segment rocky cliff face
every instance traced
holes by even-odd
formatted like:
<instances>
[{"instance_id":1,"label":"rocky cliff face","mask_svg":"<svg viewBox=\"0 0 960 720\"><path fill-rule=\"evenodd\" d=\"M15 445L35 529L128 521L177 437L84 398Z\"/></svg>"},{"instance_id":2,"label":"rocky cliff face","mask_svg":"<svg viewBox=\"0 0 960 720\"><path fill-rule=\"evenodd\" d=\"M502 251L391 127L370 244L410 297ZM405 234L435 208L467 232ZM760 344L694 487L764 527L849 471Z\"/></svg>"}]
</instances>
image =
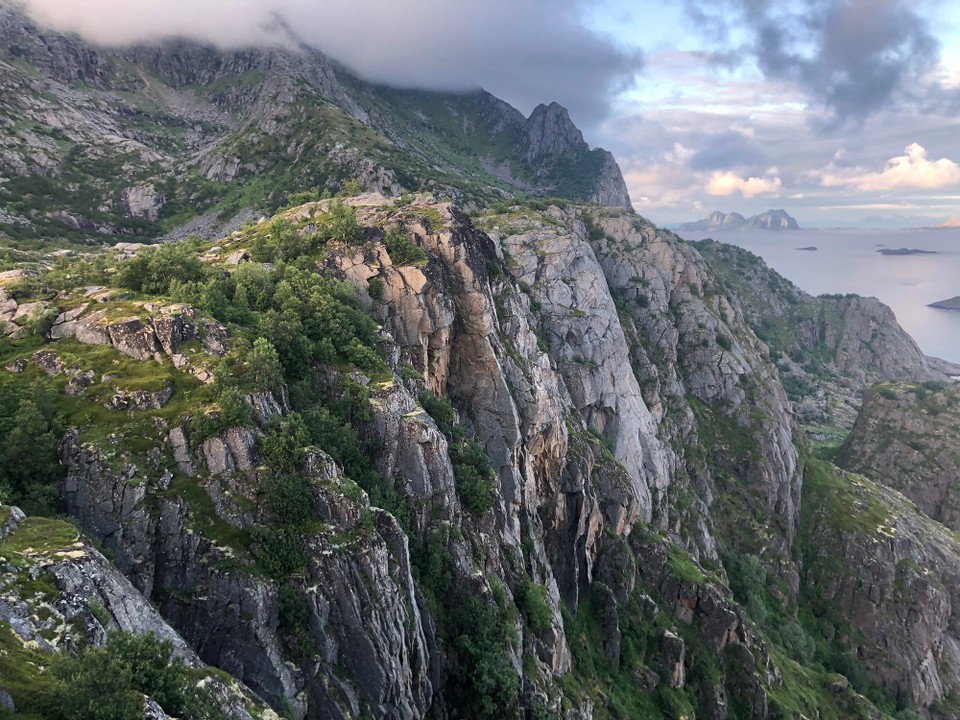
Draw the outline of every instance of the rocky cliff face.
<instances>
[{"instance_id":1,"label":"rocky cliff face","mask_svg":"<svg viewBox=\"0 0 960 720\"><path fill-rule=\"evenodd\" d=\"M809 594L810 609L828 631L836 653L847 653L847 674L853 676L858 665L903 707L925 707L936 716L952 717L955 712L957 646L956 629L958 544L952 532L919 512L914 504L896 492L858 476L816 466L807 475L808 503L804 530L807 535L805 593Z\"/></svg>"},{"instance_id":2,"label":"rocky cliff face","mask_svg":"<svg viewBox=\"0 0 960 720\"><path fill-rule=\"evenodd\" d=\"M842 466L901 492L914 502L924 514L956 531L960 525L960 508L956 505L960 470L958 466L956 426L957 389L939 381L913 385L886 384L865 392L863 405L841 455L840 462Z\"/></svg>"},{"instance_id":3,"label":"rocky cliff face","mask_svg":"<svg viewBox=\"0 0 960 720\"><path fill-rule=\"evenodd\" d=\"M432 691L426 630L418 612L406 537L391 515L370 508L361 490L344 478L329 458L317 452L306 460L316 528L306 540L307 565L297 585L278 586L245 567L230 568L237 551L229 539L254 527L255 517L240 508L256 501L257 430L237 428L206 440L194 455L180 458L198 478L201 500L185 501L168 471L158 472L131 462L117 466L109 456L69 435L60 450L68 472L63 486L67 510L117 555L116 564L143 594L152 599L203 659L240 679L277 707L288 707L299 717L356 717L365 709L379 717L420 718L428 707ZM297 663L290 662L290 642L314 648L317 655ZM296 592L300 626L291 629L283 605ZM172 432L165 453L177 454L182 431ZM290 632L302 632L291 642Z\"/></svg>"},{"instance_id":4,"label":"rocky cliff face","mask_svg":"<svg viewBox=\"0 0 960 720\"><path fill-rule=\"evenodd\" d=\"M826 424L846 429L853 425L860 402L859 394L864 384L892 380L947 380L950 365L924 356L914 341L897 323L892 311L874 298L832 295L812 297L769 268L760 258L745 250L713 241L704 241L696 244L724 288L730 292L753 330L769 347L770 356L777 364L801 422L813 426Z\"/></svg>"},{"instance_id":5,"label":"rocky cliff face","mask_svg":"<svg viewBox=\"0 0 960 720\"><path fill-rule=\"evenodd\" d=\"M4 633L0 701L6 710L15 711L19 699L23 712L29 712L43 684L25 682L21 673L26 665L45 667L57 654L87 646L103 646L109 633L117 631L139 635L150 634L170 643L174 654L203 676L201 683L217 697L221 710L231 717L247 720L279 717L243 684L225 680L223 675L209 672L188 643L168 625L140 592L97 550L70 525L62 521L25 516L17 507L0 506L0 587L4 588L0 602L0 633ZM152 698L144 698L145 712L160 712L149 717L167 718Z\"/></svg>"},{"instance_id":6,"label":"rocky cliff face","mask_svg":"<svg viewBox=\"0 0 960 720\"><path fill-rule=\"evenodd\" d=\"M894 377L939 378L884 307L858 298L808 298L746 254L707 243L691 245L624 209L531 202L476 213L426 195L400 198L368 193L335 201L311 200L216 240L148 249L125 243L99 258L46 272L39 263L4 279L2 359L9 376L41 383L70 428L59 441L62 509L113 558L114 571L95 555L112 607L158 608L141 614L150 627L174 628L196 657L228 673L275 708L296 718L621 717L874 717L899 705L949 718L960 681L952 607L960 556L949 533L890 489L815 460L800 437L796 416L830 417L836 408L816 403L834 386L853 394L865 380ZM203 111L250 102L256 117L245 147L195 146L213 174L266 172L270 163L246 167L256 143L277 132L289 94L305 86L336 94L337 70L316 64L304 83L290 81L294 61L282 53L221 53L189 47L131 50L127 60L164 96L239 73L271 72L271 97L232 86ZM587 147L560 107L540 108L528 122L485 96L378 98L350 94L350 129L388 127L402 141L405 113L430 101L508 134L538 162L562 170L573 151L589 167L610 158ZM124 207L147 220L178 197L146 179L124 195ZM2 618L12 629L30 609Z\"/></svg>"}]
</instances>

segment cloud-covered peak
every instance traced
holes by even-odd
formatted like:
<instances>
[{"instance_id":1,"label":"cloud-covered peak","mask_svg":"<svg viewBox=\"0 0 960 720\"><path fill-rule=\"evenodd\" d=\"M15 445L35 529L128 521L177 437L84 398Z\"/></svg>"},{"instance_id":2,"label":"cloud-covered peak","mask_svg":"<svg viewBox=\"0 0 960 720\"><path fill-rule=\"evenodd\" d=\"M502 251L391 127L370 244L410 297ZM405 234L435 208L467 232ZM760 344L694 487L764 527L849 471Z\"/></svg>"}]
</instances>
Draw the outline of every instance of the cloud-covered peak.
<instances>
[{"instance_id":1,"label":"cloud-covered peak","mask_svg":"<svg viewBox=\"0 0 960 720\"><path fill-rule=\"evenodd\" d=\"M87 0L79 3L60 0L23 0L33 18L62 30L74 31L101 44L130 44L178 35L227 47L257 45L275 39L270 30L279 18L305 42L348 66L366 79L399 86L441 90L471 90L482 86L528 113L536 104L555 100L566 106L579 124L596 122L606 114L616 91L630 83L643 64L640 51L627 50L584 26L579 20L583 0L486 0L482 3L452 2L448 0L411 0L403 3L384 0L171 0L160 3L133 3L128 0Z\"/></svg>"}]
</instances>

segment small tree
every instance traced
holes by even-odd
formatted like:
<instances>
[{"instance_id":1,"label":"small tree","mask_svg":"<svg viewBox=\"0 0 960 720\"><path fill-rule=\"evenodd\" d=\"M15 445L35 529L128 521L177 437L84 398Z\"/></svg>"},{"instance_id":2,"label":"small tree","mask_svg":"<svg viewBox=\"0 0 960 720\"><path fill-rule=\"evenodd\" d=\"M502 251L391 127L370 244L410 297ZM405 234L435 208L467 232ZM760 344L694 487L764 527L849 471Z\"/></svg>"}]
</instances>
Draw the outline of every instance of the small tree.
<instances>
[{"instance_id":1,"label":"small tree","mask_svg":"<svg viewBox=\"0 0 960 720\"><path fill-rule=\"evenodd\" d=\"M266 390L275 390L283 384L283 370L278 353L274 346L264 337L259 337L254 341L252 350L248 358L249 370L251 382L257 389Z\"/></svg>"}]
</instances>

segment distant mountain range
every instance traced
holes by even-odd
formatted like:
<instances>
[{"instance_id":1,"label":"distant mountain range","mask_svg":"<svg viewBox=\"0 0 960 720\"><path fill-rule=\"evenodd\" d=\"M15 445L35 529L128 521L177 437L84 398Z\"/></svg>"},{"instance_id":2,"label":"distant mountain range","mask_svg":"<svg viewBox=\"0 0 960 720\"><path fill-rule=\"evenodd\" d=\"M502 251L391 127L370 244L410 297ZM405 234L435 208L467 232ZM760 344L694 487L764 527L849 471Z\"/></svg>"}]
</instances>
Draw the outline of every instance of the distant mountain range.
<instances>
[{"instance_id":1,"label":"distant mountain range","mask_svg":"<svg viewBox=\"0 0 960 720\"><path fill-rule=\"evenodd\" d=\"M721 231L749 229L782 230L799 230L800 228L796 220L783 210L769 210L763 213L747 218L737 212L727 213L715 211L705 218L697 221L679 224L674 229L680 232Z\"/></svg>"}]
</instances>

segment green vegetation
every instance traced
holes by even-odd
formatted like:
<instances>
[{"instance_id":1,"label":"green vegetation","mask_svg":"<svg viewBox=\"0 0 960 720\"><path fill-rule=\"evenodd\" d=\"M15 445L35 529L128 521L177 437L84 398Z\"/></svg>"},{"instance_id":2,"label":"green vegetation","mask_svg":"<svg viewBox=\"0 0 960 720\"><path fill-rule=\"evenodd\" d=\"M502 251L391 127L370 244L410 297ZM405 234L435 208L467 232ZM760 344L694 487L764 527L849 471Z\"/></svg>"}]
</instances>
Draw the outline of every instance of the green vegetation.
<instances>
[{"instance_id":1,"label":"green vegetation","mask_svg":"<svg viewBox=\"0 0 960 720\"><path fill-rule=\"evenodd\" d=\"M520 682L505 651L516 641L515 631L505 599L492 602L470 593L447 609L447 637L456 659L447 691L453 706L465 717L482 719L507 717L516 712L519 700Z\"/></svg>"},{"instance_id":2,"label":"green vegetation","mask_svg":"<svg viewBox=\"0 0 960 720\"><path fill-rule=\"evenodd\" d=\"M57 455L57 444L66 427L62 413L58 412L55 400L47 385L40 381L26 383L10 373L0 372L0 503L17 505L30 514L50 514L57 504L51 486L64 475Z\"/></svg>"},{"instance_id":3,"label":"green vegetation","mask_svg":"<svg viewBox=\"0 0 960 720\"><path fill-rule=\"evenodd\" d=\"M543 632L550 629L552 625L552 614L548 602L546 588L526 578L521 585L516 597L517 606L526 619L529 626L534 632Z\"/></svg>"},{"instance_id":4,"label":"green vegetation","mask_svg":"<svg viewBox=\"0 0 960 720\"><path fill-rule=\"evenodd\" d=\"M198 257L196 244L186 243L169 243L158 246L146 247L139 251L131 258L121 263L118 267L116 278L119 285L138 292L156 295L170 295L172 286L203 281L206 274L206 269Z\"/></svg>"},{"instance_id":5,"label":"green vegetation","mask_svg":"<svg viewBox=\"0 0 960 720\"><path fill-rule=\"evenodd\" d=\"M466 510L473 515L480 516L490 511L493 507L495 474L490 464L489 459L481 444L467 438L465 429L456 422L456 415L449 401L430 392L423 392L419 398L421 404L434 420L440 430L448 437L448 449L455 474L459 496Z\"/></svg>"},{"instance_id":6,"label":"green vegetation","mask_svg":"<svg viewBox=\"0 0 960 720\"><path fill-rule=\"evenodd\" d=\"M49 555L72 546L78 540L78 531L73 525L58 519L30 516L22 521L15 532L0 540L0 556L15 566L24 566L29 563L29 558L39 555Z\"/></svg>"},{"instance_id":7,"label":"green vegetation","mask_svg":"<svg viewBox=\"0 0 960 720\"><path fill-rule=\"evenodd\" d=\"M279 216L271 222L266 233L257 233L250 248L253 259L258 262L290 261L310 258L329 243L340 243L350 245L359 243L363 237L363 228L357 223L355 211L339 202L332 202L327 211L312 218L310 224L305 228L299 228L284 217Z\"/></svg>"},{"instance_id":8,"label":"green vegetation","mask_svg":"<svg viewBox=\"0 0 960 720\"><path fill-rule=\"evenodd\" d=\"M603 625L603 611L594 595L585 595L575 614L565 613L564 624L573 659L573 671L561 679L561 684L568 699L586 695L594 697L594 717L598 720L611 720L621 718L643 718L652 720L699 716L694 683L689 683L683 689L674 689L661 679L652 690L644 690L637 682L648 672L664 672L659 656L660 634L675 624L675 619L663 613L654 621L644 614L640 591L635 591L625 605L617 606L621 635L620 659L616 662L606 653L606 635ZM721 678L716 661L697 640L694 632L685 632L683 636L690 664L715 682Z\"/></svg>"},{"instance_id":9,"label":"green vegetation","mask_svg":"<svg viewBox=\"0 0 960 720\"><path fill-rule=\"evenodd\" d=\"M428 260L428 255L424 250L412 242L401 226L395 226L386 233L383 240L392 261L397 266L408 265L418 267L425 265Z\"/></svg>"},{"instance_id":10,"label":"green vegetation","mask_svg":"<svg viewBox=\"0 0 960 720\"><path fill-rule=\"evenodd\" d=\"M172 655L172 642L159 640L152 634L138 636L125 633L112 633L104 647L84 647L75 655L65 652L50 656L23 645L7 625L0 624L0 674L17 707L17 718L50 720L141 720L143 716L143 697L148 696L160 705L166 713L188 720L227 720L210 691L200 684L203 674L186 667L182 660Z\"/></svg>"},{"instance_id":11,"label":"green vegetation","mask_svg":"<svg viewBox=\"0 0 960 720\"><path fill-rule=\"evenodd\" d=\"M507 652L516 642L516 612L499 586L495 587L493 597L481 596L469 588L453 587L453 559L448 546L452 539L452 527L443 524L432 528L421 542L411 542L412 568L418 587L424 593L444 644L451 650L452 665L450 682L445 690L451 704L463 717L488 718L509 717L518 710L520 684ZM539 598L532 598L526 602L534 608ZM543 612L539 609L533 609L535 615Z\"/></svg>"},{"instance_id":12,"label":"green vegetation","mask_svg":"<svg viewBox=\"0 0 960 720\"><path fill-rule=\"evenodd\" d=\"M832 578L845 575L849 571L837 557L820 549L824 541L846 542L857 537L862 539L890 537L891 510L880 492L866 480L840 471L830 463L808 456L805 460L804 486L805 497L798 540L805 567L822 579L814 584L801 584L798 621L812 643L806 665L824 674L837 673L847 678L853 690L863 695L884 712L893 715L906 707L889 696L868 674L858 656L854 634L849 623L843 616L835 599L826 594Z\"/></svg>"}]
</instances>

